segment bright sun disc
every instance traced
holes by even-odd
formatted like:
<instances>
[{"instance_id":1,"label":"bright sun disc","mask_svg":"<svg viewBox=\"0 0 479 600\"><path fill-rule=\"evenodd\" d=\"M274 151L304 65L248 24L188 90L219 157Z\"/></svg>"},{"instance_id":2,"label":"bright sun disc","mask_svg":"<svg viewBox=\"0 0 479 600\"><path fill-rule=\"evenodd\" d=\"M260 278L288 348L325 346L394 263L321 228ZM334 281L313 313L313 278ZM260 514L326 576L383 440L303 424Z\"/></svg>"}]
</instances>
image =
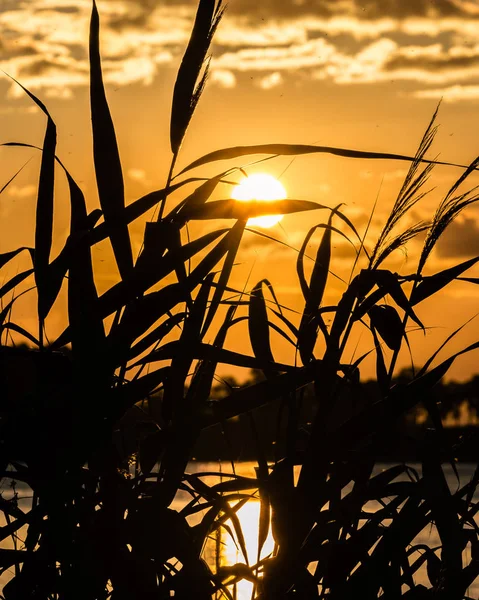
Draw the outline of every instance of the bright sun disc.
<instances>
[{"instance_id":1,"label":"bright sun disc","mask_svg":"<svg viewBox=\"0 0 479 600\"><path fill-rule=\"evenodd\" d=\"M283 185L277 179L270 175L266 174L254 174L243 179L232 191L232 199L242 201L258 200L267 202L277 200L283 200L287 198L287 193ZM270 215L266 216L251 218L248 221L248 225L255 225L260 227L267 228L274 226L282 220L283 215Z\"/></svg>"}]
</instances>

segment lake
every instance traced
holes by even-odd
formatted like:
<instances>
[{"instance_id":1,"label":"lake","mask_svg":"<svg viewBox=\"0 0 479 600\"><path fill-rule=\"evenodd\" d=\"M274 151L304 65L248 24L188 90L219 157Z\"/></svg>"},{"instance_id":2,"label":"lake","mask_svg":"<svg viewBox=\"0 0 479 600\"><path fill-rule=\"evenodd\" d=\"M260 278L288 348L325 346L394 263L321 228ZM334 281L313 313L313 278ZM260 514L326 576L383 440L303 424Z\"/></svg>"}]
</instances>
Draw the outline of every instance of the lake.
<instances>
[{"instance_id":1,"label":"lake","mask_svg":"<svg viewBox=\"0 0 479 600\"><path fill-rule=\"evenodd\" d=\"M217 564L230 565L245 561L233 532L234 527L230 527L231 536L223 528L220 534L215 534L204 548L203 556L214 570ZM257 554L257 538L259 515L259 502L251 499L237 513L242 527L246 549L252 565L255 563ZM188 473L215 472L225 474L233 472L230 463L190 462ZM433 548L441 544L435 528L428 527L416 538L415 543L423 544ZM15 488L19 496L19 505L24 511L30 509L31 491L26 485L18 483ZM461 485L467 483L474 473L475 465L467 463L457 464ZM245 580L237 584L236 595L237 600L251 600L252 584ZM235 465L236 473L241 476L255 477L255 462L242 462ZM171 507L179 511L192 498L187 492L179 492ZM455 491L459 485L450 465L445 465L444 471L451 490ZM261 559L267 556L274 550L274 541L270 532L261 554ZM5 500L13 495L9 480L4 479L0 490ZM425 567L415 576L415 581L430 587ZM479 580L469 590L469 597L479 598ZM0 578L0 590L13 575L13 568ZM205 476L204 481L210 485L221 481L221 476ZM370 501L364 508L373 513L381 505ZM12 548L11 538L7 538L0 547ZM375 469L376 474L392 465L380 464ZM5 525L3 512L0 518L0 526ZM351 486L343 489L343 495L350 491ZM410 464L415 468L420 472L420 465ZM479 495L477 491L474 500L479 502ZM25 532L19 530L20 540ZM465 554L464 559L469 561L469 557Z\"/></svg>"}]
</instances>

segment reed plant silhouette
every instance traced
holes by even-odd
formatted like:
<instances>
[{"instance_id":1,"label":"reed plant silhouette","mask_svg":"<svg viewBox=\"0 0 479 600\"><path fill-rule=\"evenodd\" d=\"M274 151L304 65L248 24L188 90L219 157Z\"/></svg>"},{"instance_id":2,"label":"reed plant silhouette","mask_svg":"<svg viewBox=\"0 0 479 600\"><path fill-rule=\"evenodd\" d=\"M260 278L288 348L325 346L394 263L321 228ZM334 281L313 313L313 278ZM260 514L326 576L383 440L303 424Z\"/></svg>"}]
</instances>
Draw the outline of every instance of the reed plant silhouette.
<instances>
[{"instance_id":1,"label":"reed plant silhouette","mask_svg":"<svg viewBox=\"0 0 479 600\"><path fill-rule=\"evenodd\" d=\"M0 256L0 269L24 251L30 254L32 267L14 276L0 287L0 298L12 297L0 311L0 334L28 340L30 348L6 344L0 347L0 470L3 483L24 483L34 494L27 511L20 507L16 492L1 498L4 521L0 536L11 545L0 551L0 570L13 575L2 591L4 599L140 599L234 597L234 584L243 578L254 582L254 598L265 600L293 598L463 598L479 573L476 489L479 469L471 481L451 493L442 471L442 462L454 462L454 448L447 448L438 409L429 393L457 357L478 347L479 342L437 364L435 353L408 383L392 385L399 349L408 342L409 322L423 329L414 307L458 278L478 283L465 275L479 257L432 275L424 275L424 267L443 231L463 209L478 199L477 189L461 192L459 188L478 166L479 158L466 168L439 206L431 222L401 229L404 215L416 205L434 165L443 163L425 158L435 134L435 114L414 157L319 146L271 144L227 148L204 155L182 169L177 169L182 143L207 80L210 43L224 11L221 0L200 0L192 33L174 87L170 133L172 159L166 185L125 206L122 166L102 78L98 12L94 1L90 27L90 89L94 163L100 207L89 213L81 190L56 152L56 126L44 103L28 90L23 90L47 117L38 186L34 248L20 247ZM230 278L249 218L266 212L261 202L242 203L230 199L210 200L216 190L232 182L237 168L224 170L213 177L190 176L189 172L209 163L252 155L297 155L328 152L345 158L402 160L410 163L409 173L373 250L340 208L295 199L268 203L267 214L322 210L329 215L309 231L297 256L298 291L304 296L304 310L297 324L286 316L278 302L265 301L265 289L275 292L270 281L259 281L248 293L231 287ZM287 425L276 462L269 465L257 430L257 478L232 475L214 486L187 469L200 433L244 414L255 430L255 411L278 400L285 409ZM377 474L372 469L387 447L399 417L420 402L426 407L435 427L417 445L422 474L401 463ZM370 332L382 398L369 402L358 378L364 355L351 364L345 362L345 349L358 326ZM336 306L322 305L330 274L333 236L346 237L357 249L350 280ZM266 379L212 402L211 392L218 363L262 370ZM55 184L59 176L67 179L71 209L70 233L59 255L51 259ZM207 565L202 556L207 538L221 530L235 538L245 559L236 565ZM99 296L97 291L91 247L105 241L111 243L120 281ZM402 277L383 266L388 256L420 233L426 236L415 273ZM260 499L259 556L248 557L237 512L245 503ZM33 333L11 319L13 305L22 293L37 293L38 332ZM46 341L45 322L65 285L68 299L68 328L53 342ZM275 360L270 329L278 331L296 347L302 366L282 364ZM305 443L298 422L303 389L313 383L317 410ZM253 356L223 348L229 331L241 320L247 320ZM155 207L158 217L146 223L141 252L133 256L129 225ZM191 240L185 233L189 221L232 220L232 226L212 229ZM305 274L306 248L316 231L322 232L310 277ZM418 533L432 524L442 542L435 548L417 544ZM271 556L260 556L271 523L276 546ZM179 489L191 495L191 501L177 511L172 504ZM426 563L429 587L416 582L416 572ZM167 200L174 191L184 198L167 213ZM381 509L368 513L367 502L378 501ZM25 143L6 142L7 146L35 148Z\"/></svg>"}]
</instances>

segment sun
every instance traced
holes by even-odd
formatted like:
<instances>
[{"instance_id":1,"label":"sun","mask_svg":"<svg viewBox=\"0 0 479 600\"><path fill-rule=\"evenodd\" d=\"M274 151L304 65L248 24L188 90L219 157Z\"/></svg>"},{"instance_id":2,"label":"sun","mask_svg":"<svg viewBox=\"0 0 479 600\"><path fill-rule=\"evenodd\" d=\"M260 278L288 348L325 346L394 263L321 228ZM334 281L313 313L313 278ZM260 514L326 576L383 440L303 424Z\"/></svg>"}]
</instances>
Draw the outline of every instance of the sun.
<instances>
[{"instance_id":1,"label":"sun","mask_svg":"<svg viewBox=\"0 0 479 600\"><path fill-rule=\"evenodd\" d=\"M273 175L257 173L244 178L232 191L232 199L242 201L260 200L265 202L277 200L283 200L287 198L287 193L284 187ZM269 215L265 216L252 218L248 219L248 225L253 225L265 228L269 228L277 224L283 219L283 215Z\"/></svg>"}]
</instances>

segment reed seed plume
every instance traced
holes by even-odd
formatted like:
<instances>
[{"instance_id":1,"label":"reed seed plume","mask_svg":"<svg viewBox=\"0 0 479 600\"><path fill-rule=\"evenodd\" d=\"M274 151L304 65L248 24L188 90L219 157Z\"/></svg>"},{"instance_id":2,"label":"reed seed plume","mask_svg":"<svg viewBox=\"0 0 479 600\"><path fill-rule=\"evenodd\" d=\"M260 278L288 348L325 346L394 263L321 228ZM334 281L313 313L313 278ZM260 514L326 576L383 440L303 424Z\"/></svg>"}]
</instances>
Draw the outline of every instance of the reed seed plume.
<instances>
[{"instance_id":1,"label":"reed seed plume","mask_svg":"<svg viewBox=\"0 0 479 600\"><path fill-rule=\"evenodd\" d=\"M390 240L388 240L386 245L380 251L371 267L373 269L377 269L388 257L392 253L396 250L401 248L405 248L406 244L420 234L428 230L431 224L421 222L410 227Z\"/></svg>"},{"instance_id":2,"label":"reed seed plume","mask_svg":"<svg viewBox=\"0 0 479 600\"><path fill-rule=\"evenodd\" d=\"M418 273L421 273L426 262L436 244L446 229L457 217L464 209L479 200L479 185L459 195L454 195L462 183L476 170L479 165L479 155L469 166L453 185L439 205L435 213L430 227L428 231L418 265Z\"/></svg>"},{"instance_id":3,"label":"reed seed plume","mask_svg":"<svg viewBox=\"0 0 479 600\"><path fill-rule=\"evenodd\" d=\"M438 128L435 124L440 104L439 102L422 138L417 151L409 168L406 176L390 214L382 231L377 240L370 262L371 268L376 268L384 260L383 249L384 245L390 246L387 241L388 238L394 228L410 209L426 195L432 190L422 191L423 187L429 178L434 167L434 162L430 162L420 170L421 166L425 160L425 156L432 144L436 135ZM391 253L387 251L386 256Z\"/></svg>"},{"instance_id":4,"label":"reed seed plume","mask_svg":"<svg viewBox=\"0 0 479 600\"><path fill-rule=\"evenodd\" d=\"M175 156L177 155L189 124L205 86L208 75L210 60L206 57L215 32L224 13L225 8L222 4L222 0L200 0L192 33L180 67L174 89L170 129L171 150Z\"/></svg>"}]
</instances>

